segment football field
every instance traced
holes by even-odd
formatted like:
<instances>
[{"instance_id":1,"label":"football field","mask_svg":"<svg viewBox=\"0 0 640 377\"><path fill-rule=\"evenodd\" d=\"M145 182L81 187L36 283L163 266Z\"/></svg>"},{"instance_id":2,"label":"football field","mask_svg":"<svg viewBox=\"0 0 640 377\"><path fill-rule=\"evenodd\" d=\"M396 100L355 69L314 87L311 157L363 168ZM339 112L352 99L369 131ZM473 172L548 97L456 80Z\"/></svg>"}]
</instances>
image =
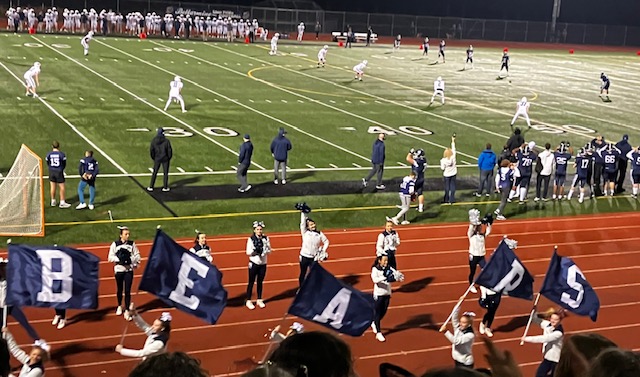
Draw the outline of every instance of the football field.
<instances>
[{"instance_id":1,"label":"football field","mask_svg":"<svg viewBox=\"0 0 640 377\"><path fill-rule=\"evenodd\" d=\"M67 166L69 202L77 205L77 164L85 149L93 149L100 164L95 211L46 208L47 233L57 242L88 242L112 237L115 232L106 211L111 211L117 223L142 224L135 237L151 239L155 225L170 221L173 236L191 236L195 227L213 234L244 232L255 218L265 219L271 230L292 230L298 225L292 204L298 201L308 201L325 229L379 225L386 215L396 214L398 180L410 170L405 158L411 148L424 148L427 158L427 212L408 216L413 223L463 220L472 205L486 212L496 208L496 197L476 199L471 196L477 181L477 156L488 142L498 154L511 133L509 125L518 100L525 95L531 102L530 114L533 125L524 136L540 145L569 141L577 148L600 134L615 143L628 133L632 145L638 145L637 109L640 60L630 53L569 52L537 49L509 49L512 62L510 76L501 79L497 76L502 49L475 46L475 67L464 70L465 48L448 48L446 63L436 63L437 49L424 58L417 46L404 46L395 52L388 46L346 49L330 44L326 68L316 68L316 55L322 44L281 41L278 56L269 56L267 44L125 39L98 37L91 42L90 54L84 57L78 36L0 34L0 93L3 123L0 145L0 172L6 174L22 142L44 158L53 140L59 140L70 161ZM540 204L508 205L507 218L633 210L638 204L627 195L612 199ZM173 144L170 193L146 192L150 174L149 144L158 127L163 127ZM439 161L454 132L457 136L458 189L455 206L441 206L442 178ZM373 183L363 189L360 181L370 169L371 146L378 132L387 132L385 174L386 190L375 192ZM273 185L273 160L268 147L282 126L293 145L288 164L290 171L286 187ZM237 193L237 153L244 134L250 134L255 149L248 179L254 188L245 194ZM42 64L38 99L25 96L21 77L36 60ZM172 77L181 76L187 113L182 113L176 103L163 111ZM446 81L446 104L430 104L433 82L439 75ZM611 77L610 103L598 97L601 71ZM352 67L364 59L369 60L363 82L354 80ZM48 184L45 180L45 203L49 203ZM515 125L528 129L521 118Z\"/></svg>"}]
</instances>

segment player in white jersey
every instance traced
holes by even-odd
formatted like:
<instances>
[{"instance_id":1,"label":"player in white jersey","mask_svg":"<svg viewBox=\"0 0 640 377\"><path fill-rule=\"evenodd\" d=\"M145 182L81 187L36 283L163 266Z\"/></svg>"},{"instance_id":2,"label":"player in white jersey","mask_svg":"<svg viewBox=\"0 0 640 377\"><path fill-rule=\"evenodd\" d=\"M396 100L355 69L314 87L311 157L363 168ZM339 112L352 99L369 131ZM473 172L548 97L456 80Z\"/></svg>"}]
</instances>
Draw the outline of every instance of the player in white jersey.
<instances>
[{"instance_id":1,"label":"player in white jersey","mask_svg":"<svg viewBox=\"0 0 640 377\"><path fill-rule=\"evenodd\" d=\"M531 126L530 120L528 114L528 110L530 106L530 103L528 102L526 97L522 97L521 101L517 103L517 110L511 122L511 128L513 128L515 122L519 116L520 116L524 117L530 129Z\"/></svg>"},{"instance_id":2,"label":"player in white jersey","mask_svg":"<svg viewBox=\"0 0 640 377\"><path fill-rule=\"evenodd\" d=\"M305 26L303 22L300 22L300 23L297 28L298 29L297 40L298 42L302 42L303 38L304 30L305 30Z\"/></svg>"},{"instance_id":3,"label":"player in white jersey","mask_svg":"<svg viewBox=\"0 0 640 377\"><path fill-rule=\"evenodd\" d=\"M89 42L92 40L94 33L93 31L89 31L81 40L81 45L83 46L84 50L84 55L87 56L89 52Z\"/></svg>"},{"instance_id":4,"label":"player in white jersey","mask_svg":"<svg viewBox=\"0 0 640 377\"><path fill-rule=\"evenodd\" d=\"M355 72L355 79L362 81L363 76L364 74L364 70L367 66L368 62L367 60L363 60L362 62L353 67L353 71Z\"/></svg>"},{"instance_id":5,"label":"player in white jersey","mask_svg":"<svg viewBox=\"0 0 640 377\"><path fill-rule=\"evenodd\" d=\"M271 55L276 55L277 53L277 46L280 35L279 33L275 33L271 40L271 49L269 53Z\"/></svg>"},{"instance_id":6,"label":"player in white jersey","mask_svg":"<svg viewBox=\"0 0 640 377\"><path fill-rule=\"evenodd\" d=\"M175 100L179 102L183 113L186 113L185 106L183 98L181 94L181 89L183 88L183 84L179 76L175 76L174 80L170 84L170 88L169 97L164 108L164 112L167 110L172 100Z\"/></svg>"},{"instance_id":7,"label":"player in white jersey","mask_svg":"<svg viewBox=\"0 0 640 377\"><path fill-rule=\"evenodd\" d=\"M317 56L318 58L317 68L321 68L320 67L324 68L325 66L326 61L326 57L328 50L329 46L328 45L324 45L324 47L320 50L319 51Z\"/></svg>"},{"instance_id":8,"label":"player in white jersey","mask_svg":"<svg viewBox=\"0 0 640 377\"><path fill-rule=\"evenodd\" d=\"M26 95L28 96L32 94L35 97L37 97L36 88L39 84L39 74L41 71L41 65L39 62L35 62L34 64L23 76L26 82Z\"/></svg>"},{"instance_id":9,"label":"player in white jersey","mask_svg":"<svg viewBox=\"0 0 640 377\"><path fill-rule=\"evenodd\" d=\"M433 86L434 90L434 92L431 99L430 104L433 104L434 101L436 96L440 96L441 98L441 102L444 106L445 100L445 94L444 96L445 85L444 80L439 76L434 82Z\"/></svg>"}]
</instances>

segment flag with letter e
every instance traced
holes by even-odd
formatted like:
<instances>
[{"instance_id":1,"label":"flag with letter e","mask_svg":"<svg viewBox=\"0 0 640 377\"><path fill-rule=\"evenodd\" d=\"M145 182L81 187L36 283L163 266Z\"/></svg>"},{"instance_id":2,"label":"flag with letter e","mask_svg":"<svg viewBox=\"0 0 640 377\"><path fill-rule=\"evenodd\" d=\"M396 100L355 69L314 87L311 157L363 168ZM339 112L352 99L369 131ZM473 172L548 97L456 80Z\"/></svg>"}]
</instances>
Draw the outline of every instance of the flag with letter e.
<instances>
[{"instance_id":1,"label":"flag with letter e","mask_svg":"<svg viewBox=\"0 0 640 377\"><path fill-rule=\"evenodd\" d=\"M317 263L314 263L287 313L312 321L339 332L353 336L361 336L374 320L374 301L373 297L343 283Z\"/></svg>"},{"instance_id":2,"label":"flag with letter e","mask_svg":"<svg viewBox=\"0 0 640 377\"><path fill-rule=\"evenodd\" d=\"M533 277L524 266L517 256L503 239L492 255L489 261L482 270L475 282L477 284L509 296L529 300L533 300Z\"/></svg>"},{"instance_id":3,"label":"flag with letter e","mask_svg":"<svg viewBox=\"0 0 640 377\"><path fill-rule=\"evenodd\" d=\"M98 307L99 266L100 258L88 252L67 247L51 246L32 246L17 244L9 244L9 261L7 265L7 305L19 306L52 307L58 309L94 309Z\"/></svg>"},{"instance_id":4,"label":"flag with letter e","mask_svg":"<svg viewBox=\"0 0 640 377\"><path fill-rule=\"evenodd\" d=\"M595 291L587 281L582 272L570 257L559 257L555 249L545 278L540 294L571 312L584 316L589 316L594 323L597 318L598 311L600 307L600 302Z\"/></svg>"},{"instance_id":5,"label":"flag with letter e","mask_svg":"<svg viewBox=\"0 0 640 377\"><path fill-rule=\"evenodd\" d=\"M177 308L182 311L200 318L211 324L216 323L227 303L227 293L222 284L222 273L213 265L204 261L178 244L161 230L158 228L149 258L138 289L154 294L164 302Z\"/></svg>"}]
</instances>

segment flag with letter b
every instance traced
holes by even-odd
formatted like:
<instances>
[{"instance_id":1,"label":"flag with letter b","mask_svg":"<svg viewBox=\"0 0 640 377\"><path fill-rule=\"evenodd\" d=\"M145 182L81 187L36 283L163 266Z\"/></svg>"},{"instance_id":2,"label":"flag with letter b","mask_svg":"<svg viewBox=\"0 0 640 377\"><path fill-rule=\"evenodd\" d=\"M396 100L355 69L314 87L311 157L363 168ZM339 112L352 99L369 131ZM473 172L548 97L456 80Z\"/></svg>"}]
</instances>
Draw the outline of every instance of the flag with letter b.
<instances>
[{"instance_id":1,"label":"flag with letter b","mask_svg":"<svg viewBox=\"0 0 640 377\"><path fill-rule=\"evenodd\" d=\"M339 332L353 336L361 336L374 320L374 301L372 295L363 293L356 289L343 283L317 263L314 263L287 313L312 321Z\"/></svg>"},{"instance_id":2,"label":"flag with letter b","mask_svg":"<svg viewBox=\"0 0 640 377\"><path fill-rule=\"evenodd\" d=\"M100 258L88 252L67 247L51 246L31 246L16 244L9 244L9 261L7 267L7 305L22 306L51 307L58 309L97 309L98 305L99 267Z\"/></svg>"}]
</instances>

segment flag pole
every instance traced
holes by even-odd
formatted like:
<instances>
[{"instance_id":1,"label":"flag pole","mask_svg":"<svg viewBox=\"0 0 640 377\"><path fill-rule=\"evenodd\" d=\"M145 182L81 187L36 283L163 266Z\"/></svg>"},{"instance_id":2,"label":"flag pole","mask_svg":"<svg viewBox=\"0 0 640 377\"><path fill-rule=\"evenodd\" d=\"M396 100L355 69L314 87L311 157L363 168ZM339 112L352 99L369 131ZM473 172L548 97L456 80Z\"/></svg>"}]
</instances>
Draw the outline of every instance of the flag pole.
<instances>
[{"instance_id":1,"label":"flag pole","mask_svg":"<svg viewBox=\"0 0 640 377\"><path fill-rule=\"evenodd\" d=\"M538 293L534 302L534 304L529 317L524 333L522 337L520 342L520 346L521 346L525 343L522 339L523 338L527 335L531 323L537 307L538 301L540 297L540 293Z\"/></svg>"},{"instance_id":2,"label":"flag pole","mask_svg":"<svg viewBox=\"0 0 640 377\"><path fill-rule=\"evenodd\" d=\"M260 365L264 364L270 355L273 348L273 347L278 343L273 340L274 338L275 337L271 337L273 330L265 336L269 336L269 344L263 356L259 362ZM278 326L279 326L285 321L288 316L288 312L287 314L286 312L280 321Z\"/></svg>"},{"instance_id":3,"label":"flag pole","mask_svg":"<svg viewBox=\"0 0 640 377\"><path fill-rule=\"evenodd\" d=\"M442 331L446 328L446 326L452 318L454 312L459 308L466 297L469 293L474 284L472 283L467 289L463 296L460 298L456 304L446 320L442 325L439 330Z\"/></svg>"}]
</instances>

